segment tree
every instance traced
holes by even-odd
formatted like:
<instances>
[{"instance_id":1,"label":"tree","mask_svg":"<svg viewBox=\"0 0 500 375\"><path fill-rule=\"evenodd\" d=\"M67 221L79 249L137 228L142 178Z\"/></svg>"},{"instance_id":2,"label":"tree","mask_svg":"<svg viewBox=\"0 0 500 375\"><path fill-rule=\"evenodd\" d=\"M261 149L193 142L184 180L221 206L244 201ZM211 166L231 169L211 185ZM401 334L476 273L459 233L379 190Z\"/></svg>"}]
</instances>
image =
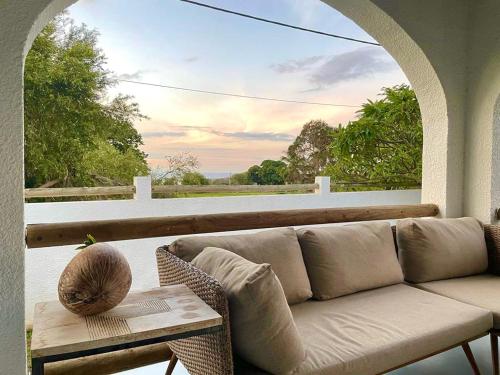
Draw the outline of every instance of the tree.
<instances>
[{"instance_id":1,"label":"tree","mask_svg":"<svg viewBox=\"0 0 500 375\"><path fill-rule=\"evenodd\" d=\"M85 186L101 184L104 179L114 183L131 183L133 176L148 173L146 156L140 149L142 138L134 127L134 122L144 117L130 97L120 95L107 101L108 89L116 83L110 72L105 69L105 55L97 47L98 33L83 26L77 26L63 14L47 25L34 42L25 62L25 179L27 187L36 187L51 181L50 185L69 186Z\"/></svg>"},{"instance_id":2,"label":"tree","mask_svg":"<svg viewBox=\"0 0 500 375\"><path fill-rule=\"evenodd\" d=\"M249 178L253 183L261 185L280 185L285 183L285 178L287 165L283 161L269 160L264 160L259 167L256 165L249 168L248 173Z\"/></svg>"},{"instance_id":3,"label":"tree","mask_svg":"<svg viewBox=\"0 0 500 375\"><path fill-rule=\"evenodd\" d=\"M153 179L155 184L164 185L178 184L181 183L184 175L195 172L199 167L199 161L197 157L187 152L183 152L177 154L164 156L167 163L165 168L157 168L153 174Z\"/></svg>"},{"instance_id":4,"label":"tree","mask_svg":"<svg viewBox=\"0 0 500 375\"><path fill-rule=\"evenodd\" d=\"M300 134L288 148L286 155L283 159L287 164L287 181L294 183L313 183L316 176L322 175L325 168L330 162L330 155L329 148L335 130L322 120L314 120L305 124Z\"/></svg>"},{"instance_id":5,"label":"tree","mask_svg":"<svg viewBox=\"0 0 500 375\"><path fill-rule=\"evenodd\" d=\"M96 149L91 153L84 154L82 162L82 169L86 175L82 179L90 177L92 181L101 185L115 185L130 184L130 179L134 176L140 176L149 173L147 167L143 164L137 162L138 157L135 149L129 148L122 152L108 142L100 140Z\"/></svg>"},{"instance_id":6,"label":"tree","mask_svg":"<svg viewBox=\"0 0 500 375\"><path fill-rule=\"evenodd\" d=\"M238 185L249 185L253 184L252 180L250 178L248 170L247 172L238 173L231 176L230 179L231 184Z\"/></svg>"},{"instance_id":7,"label":"tree","mask_svg":"<svg viewBox=\"0 0 500 375\"><path fill-rule=\"evenodd\" d=\"M259 165L255 165L251 167L250 167L247 172L249 179L253 184L262 185L263 183L260 174L260 167Z\"/></svg>"},{"instance_id":8,"label":"tree","mask_svg":"<svg viewBox=\"0 0 500 375\"><path fill-rule=\"evenodd\" d=\"M265 160L261 163L259 175L260 174L261 183L264 185L281 185L285 183L285 176L287 165L283 161L269 160Z\"/></svg>"},{"instance_id":9,"label":"tree","mask_svg":"<svg viewBox=\"0 0 500 375\"><path fill-rule=\"evenodd\" d=\"M382 98L376 101L368 101L359 112L359 118L340 129L335 135L330 147L330 159L336 161L327 167L327 173L332 177L333 181L344 181L355 184L380 186L391 189L420 186L422 173L422 154L423 136L421 115L417 99L413 90L408 85L402 85L383 89Z\"/></svg>"},{"instance_id":10,"label":"tree","mask_svg":"<svg viewBox=\"0 0 500 375\"><path fill-rule=\"evenodd\" d=\"M209 180L202 174L198 172L187 172L189 173L185 173L182 177L182 185L209 185Z\"/></svg>"}]
</instances>

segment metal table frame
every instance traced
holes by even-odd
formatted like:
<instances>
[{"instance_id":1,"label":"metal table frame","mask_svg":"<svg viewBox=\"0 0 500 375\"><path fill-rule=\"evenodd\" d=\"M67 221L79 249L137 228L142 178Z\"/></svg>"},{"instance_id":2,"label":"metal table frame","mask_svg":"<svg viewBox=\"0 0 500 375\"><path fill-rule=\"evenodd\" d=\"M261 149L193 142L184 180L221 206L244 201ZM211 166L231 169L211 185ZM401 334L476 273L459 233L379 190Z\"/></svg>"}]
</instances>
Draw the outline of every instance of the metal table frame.
<instances>
[{"instance_id":1,"label":"metal table frame","mask_svg":"<svg viewBox=\"0 0 500 375\"><path fill-rule=\"evenodd\" d=\"M222 325L219 326L211 327L182 333L135 341L118 344L79 351L65 353L47 356L36 357L32 357L32 375L44 375L44 367L45 363L49 363L78 358L117 351L170 341L208 334L217 332L222 329Z\"/></svg>"}]
</instances>

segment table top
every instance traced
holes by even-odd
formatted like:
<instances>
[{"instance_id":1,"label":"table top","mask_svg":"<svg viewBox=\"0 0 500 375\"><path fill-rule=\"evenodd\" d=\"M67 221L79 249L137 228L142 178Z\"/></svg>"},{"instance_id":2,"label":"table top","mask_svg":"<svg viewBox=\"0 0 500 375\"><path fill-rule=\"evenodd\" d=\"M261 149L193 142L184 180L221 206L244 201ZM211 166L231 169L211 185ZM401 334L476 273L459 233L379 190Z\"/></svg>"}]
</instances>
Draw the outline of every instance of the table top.
<instances>
[{"instance_id":1,"label":"table top","mask_svg":"<svg viewBox=\"0 0 500 375\"><path fill-rule=\"evenodd\" d=\"M222 325L222 317L211 308L185 285L174 285L137 292L132 292L116 307L106 312L90 316L80 316L70 312L63 307L59 301L44 302L36 304L33 324L33 332L31 346L32 356L36 358L86 350L179 334L216 327Z\"/></svg>"}]
</instances>

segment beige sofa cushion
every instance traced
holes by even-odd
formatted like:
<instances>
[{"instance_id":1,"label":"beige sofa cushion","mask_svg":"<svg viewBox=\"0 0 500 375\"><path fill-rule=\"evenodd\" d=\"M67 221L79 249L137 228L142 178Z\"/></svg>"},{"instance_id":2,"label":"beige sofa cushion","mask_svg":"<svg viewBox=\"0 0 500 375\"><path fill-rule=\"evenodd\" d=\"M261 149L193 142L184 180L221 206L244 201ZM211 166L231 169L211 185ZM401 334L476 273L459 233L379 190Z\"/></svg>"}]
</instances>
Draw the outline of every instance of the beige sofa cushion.
<instances>
[{"instance_id":1,"label":"beige sofa cushion","mask_svg":"<svg viewBox=\"0 0 500 375\"><path fill-rule=\"evenodd\" d=\"M270 264L281 283L289 304L299 303L311 298L312 294L311 288L304 263L300 246L295 231L291 228L281 228L249 234L221 236L191 236L178 239L169 246L169 251L184 260L189 262L206 247L215 247L222 248L235 253L252 262L260 264L265 263Z\"/></svg>"},{"instance_id":2,"label":"beige sofa cushion","mask_svg":"<svg viewBox=\"0 0 500 375\"><path fill-rule=\"evenodd\" d=\"M500 330L500 277L492 274L481 274L472 276L435 281L419 284L413 284L418 288L444 296L489 310L493 315L494 327Z\"/></svg>"},{"instance_id":3,"label":"beige sofa cushion","mask_svg":"<svg viewBox=\"0 0 500 375\"><path fill-rule=\"evenodd\" d=\"M322 375L339 374L346 375L379 374L447 348L484 333L492 327L491 312L402 284L398 284L325 301L311 301L291 307L294 319L302 338L306 352L306 359L292 374L297 375Z\"/></svg>"},{"instance_id":4,"label":"beige sofa cushion","mask_svg":"<svg viewBox=\"0 0 500 375\"><path fill-rule=\"evenodd\" d=\"M488 266L488 257L482 224L476 218L461 218L457 219L408 219L397 221L397 240L399 252L399 258L406 280L415 283L420 283L430 281L478 274L486 271Z\"/></svg>"},{"instance_id":5,"label":"beige sofa cushion","mask_svg":"<svg viewBox=\"0 0 500 375\"><path fill-rule=\"evenodd\" d=\"M365 223L331 227L315 228L306 228L297 231L313 292L314 298L321 300L325 300L360 291L403 282L403 275L397 257L390 223L380 222Z\"/></svg>"},{"instance_id":6,"label":"beige sofa cushion","mask_svg":"<svg viewBox=\"0 0 500 375\"><path fill-rule=\"evenodd\" d=\"M217 279L223 287L229 302L229 307L232 341L237 353L245 360L258 367L275 374L283 374L295 368L303 361L305 354L299 334L295 325L281 285L269 264L255 264L231 252L216 248L206 248L192 261L193 265Z\"/></svg>"}]
</instances>

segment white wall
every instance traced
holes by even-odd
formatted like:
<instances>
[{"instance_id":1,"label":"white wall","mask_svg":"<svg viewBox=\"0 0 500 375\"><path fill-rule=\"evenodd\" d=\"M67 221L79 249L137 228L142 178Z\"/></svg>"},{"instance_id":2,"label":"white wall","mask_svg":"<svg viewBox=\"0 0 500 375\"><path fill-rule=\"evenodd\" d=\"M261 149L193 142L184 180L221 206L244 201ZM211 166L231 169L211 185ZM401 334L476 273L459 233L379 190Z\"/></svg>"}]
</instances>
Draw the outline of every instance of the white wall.
<instances>
[{"instance_id":1,"label":"white wall","mask_svg":"<svg viewBox=\"0 0 500 375\"><path fill-rule=\"evenodd\" d=\"M25 205L26 220L28 224L92 220L118 219L140 217L220 213L272 210L336 207L348 207L374 205L415 204L420 202L420 190L407 190L405 191L383 191L344 193L255 196L205 198L160 199L152 200L98 201L53 203L31 203ZM57 299L57 285L59 277L64 268L76 253L76 245L50 248L28 249L26 256L26 313L27 323L31 321L34 304L40 301ZM113 244L125 254L131 266L133 274L133 289L157 286L158 280L156 268L155 249L160 246L171 242L174 237L148 239L113 242Z\"/></svg>"},{"instance_id":2,"label":"white wall","mask_svg":"<svg viewBox=\"0 0 500 375\"><path fill-rule=\"evenodd\" d=\"M464 201L465 211L467 215L475 216L486 222L490 221L495 222L494 210L500 206L500 2L496 0L485 0L479 2L471 10L471 31L468 36L469 59L468 64L468 90L466 135L467 141L465 175L465 194Z\"/></svg>"},{"instance_id":3,"label":"white wall","mask_svg":"<svg viewBox=\"0 0 500 375\"><path fill-rule=\"evenodd\" d=\"M22 90L23 68L23 53L26 37L32 25L28 5L13 1L0 0L0 161L0 322L0 375L11 375L26 373L26 364L24 360L25 345L23 316L24 312L24 266L23 179L23 94Z\"/></svg>"}]
</instances>

